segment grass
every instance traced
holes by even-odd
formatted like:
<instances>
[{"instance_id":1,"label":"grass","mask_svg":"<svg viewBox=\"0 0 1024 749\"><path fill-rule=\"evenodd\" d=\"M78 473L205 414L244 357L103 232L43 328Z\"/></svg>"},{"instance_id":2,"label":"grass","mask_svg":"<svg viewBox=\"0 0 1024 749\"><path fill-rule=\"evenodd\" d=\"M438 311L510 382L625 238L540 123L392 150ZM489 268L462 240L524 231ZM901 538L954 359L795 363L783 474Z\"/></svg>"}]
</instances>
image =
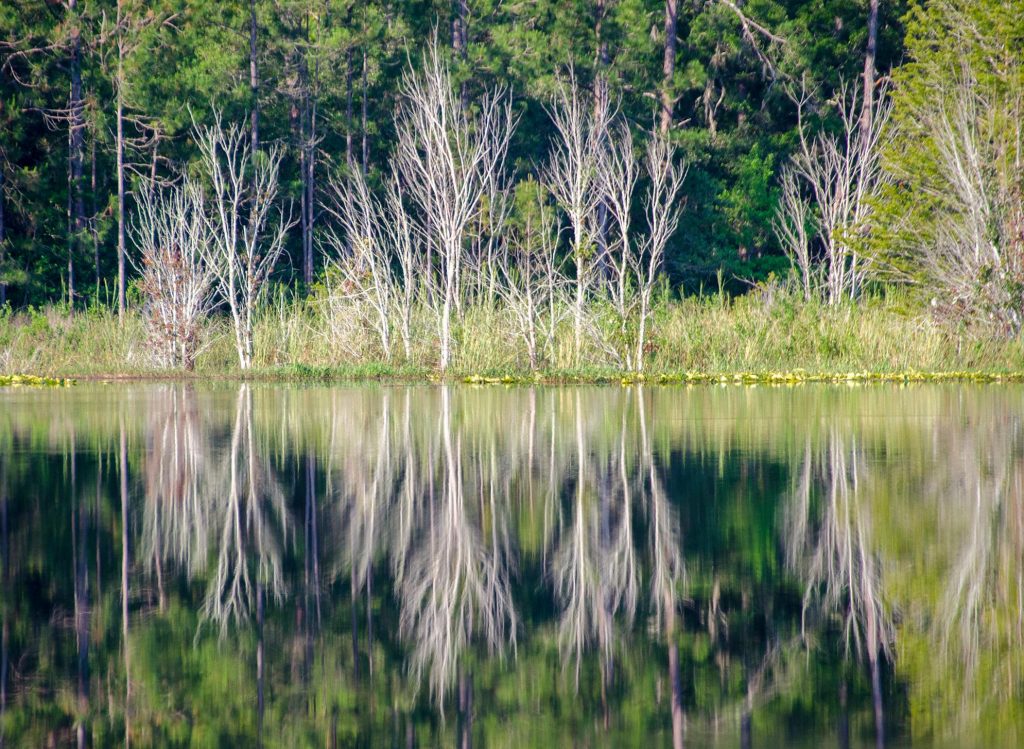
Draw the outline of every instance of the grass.
<instances>
[{"instance_id":1,"label":"grass","mask_svg":"<svg viewBox=\"0 0 1024 749\"><path fill-rule=\"evenodd\" d=\"M625 371L615 356L614 326L596 323L578 357L574 357L572 329L563 322L539 372L530 372L525 351L503 311L482 305L466 309L457 331L458 346L448 379L472 382L717 382L762 383L900 381L935 379L1024 379L1024 348L1019 340L994 340L938 323L894 291L835 308L805 301L783 289L767 287L735 299L718 295L661 301L656 307L644 376ZM31 371L54 377L242 377L277 380L386 380L419 381L438 379L436 333L425 312L414 320L413 350L408 360L399 355L386 362L370 329L353 319L334 320L314 302L279 300L265 307L256 328L255 368L244 373L239 370L227 321L222 316L210 321L194 373L157 369L150 360L144 322L138 311L128 314L122 326L114 310L102 306L71 312L56 306L16 312L0 309L0 374Z\"/></svg>"}]
</instances>

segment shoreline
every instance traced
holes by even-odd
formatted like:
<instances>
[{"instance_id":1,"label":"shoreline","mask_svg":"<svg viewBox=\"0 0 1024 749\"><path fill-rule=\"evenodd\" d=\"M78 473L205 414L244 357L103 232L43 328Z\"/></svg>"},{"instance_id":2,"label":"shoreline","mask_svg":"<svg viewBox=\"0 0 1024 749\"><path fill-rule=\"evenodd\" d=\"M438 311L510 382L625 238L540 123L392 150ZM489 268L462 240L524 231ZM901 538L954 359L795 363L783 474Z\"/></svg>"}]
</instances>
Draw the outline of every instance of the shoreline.
<instances>
[{"instance_id":1,"label":"shoreline","mask_svg":"<svg viewBox=\"0 0 1024 749\"><path fill-rule=\"evenodd\" d=\"M435 385L439 384L529 386L535 385L555 387L577 385L625 386L636 385L668 386L717 385L751 386L762 385L791 386L807 384L850 385L947 383L978 384L1001 384L1024 383L1024 371L971 370L955 371L810 371L799 369L781 371L711 372L684 371L648 373L548 371L533 373L473 374L414 371L350 368L278 367L247 372L229 371L215 373L174 371L154 372L126 372L42 375L21 373L0 374L0 387L19 386L66 386L79 383L112 384L193 382L306 384L361 383Z\"/></svg>"}]
</instances>

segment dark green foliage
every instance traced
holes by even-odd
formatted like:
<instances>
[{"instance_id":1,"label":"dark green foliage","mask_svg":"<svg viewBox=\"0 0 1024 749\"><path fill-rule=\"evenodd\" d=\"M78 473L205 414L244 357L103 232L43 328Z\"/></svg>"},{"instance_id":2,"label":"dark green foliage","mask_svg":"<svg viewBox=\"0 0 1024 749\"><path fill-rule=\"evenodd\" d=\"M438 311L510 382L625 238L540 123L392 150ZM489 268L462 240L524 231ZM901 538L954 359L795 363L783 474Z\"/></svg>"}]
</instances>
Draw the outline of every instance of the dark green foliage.
<instances>
[{"instance_id":1,"label":"dark green foliage","mask_svg":"<svg viewBox=\"0 0 1024 749\"><path fill-rule=\"evenodd\" d=\"M418 65L420 52L434 35L448 45L458 4L428 0L257 0L259 95L254 103L249 83L249 4L243 0L122 0L120 30L116 0L78 0L74 13L63 3L10 0L0 8L0 163L5 176L6 260L0 262L0 278L9 285L8 299L16 306L63 298L68 242L68 62L70 29L81 29L85 110L85 200L88 234L75 242L76 297L116 299L116 183L114 138L118 38L125 45L123 61L128 210L131 216L132 194L154 170L159 179L171 177L196 157L188 132L193 119L204 121L217 106L229 121L245 122L258 102L261 143L280 143L288 149L283 185L298 204L302 188L300 157L315 124L315 181L321 185L328 170L346 162L361 163L365 146L371 173L386 163L398 80L407 64ZM668 250L667 265L673 283L694 289L723 273L729 288L743 288L734 279L762 279L786 266L771 230L778 174L794 141L795 113L787 90L806 78L825 101L841 80L855 81L864 63L867 3L859 0L757 0L738 4L754 26L748 34L732 5L713 0L679 0L678 52L670 91L677 97L672 134L690 161L683 226ZM465 54L453 54L453 65L469 102L487 87L510 86L522 118L509 160L521 175L534 172L544 158L552 131L544 106L558 74L573 64L585 86L606 75L613 96L639 135L652 129L662 74L664 3L657 0L537 0L521 3L469 0ZM883 4L878 69L884 73L901 55L903 1ZM291 267L279 269L283 281L301 280L301 228L296 226L290 247ZM95 144L97 182L92 190L91 158Z\"/></svg>"}]
</instances>

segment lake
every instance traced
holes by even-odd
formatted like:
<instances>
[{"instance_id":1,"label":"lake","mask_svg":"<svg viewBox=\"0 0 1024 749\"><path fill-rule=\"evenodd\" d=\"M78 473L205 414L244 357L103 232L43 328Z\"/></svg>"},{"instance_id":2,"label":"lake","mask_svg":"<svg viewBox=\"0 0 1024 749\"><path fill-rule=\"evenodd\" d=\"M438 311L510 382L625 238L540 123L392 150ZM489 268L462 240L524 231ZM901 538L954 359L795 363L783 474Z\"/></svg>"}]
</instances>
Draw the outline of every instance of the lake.
<instances>
[{"instance_id":1,"label":"lake","mask_svg":"<svg viewBox=\"0 0 1024 749\"><path fill-rule=\"evenodd\" d=\"M0 731L7 746L254 746L719 747L1016 746L1024 735L1024 387L1014 385L590 387L495 387L407 385L288 386L198 383L83 384L69 389L0 389L0 554L3 563Z\"/></svg>"}]
</instances>

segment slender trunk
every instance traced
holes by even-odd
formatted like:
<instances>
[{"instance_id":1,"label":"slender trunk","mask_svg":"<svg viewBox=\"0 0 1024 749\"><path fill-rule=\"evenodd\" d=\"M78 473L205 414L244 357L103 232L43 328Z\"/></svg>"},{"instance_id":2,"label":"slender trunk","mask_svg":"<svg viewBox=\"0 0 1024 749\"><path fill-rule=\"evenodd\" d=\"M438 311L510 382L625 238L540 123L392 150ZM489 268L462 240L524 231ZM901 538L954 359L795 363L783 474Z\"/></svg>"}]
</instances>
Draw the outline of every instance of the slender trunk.
<instances>
[{"instance_id":1,"label":"slender trunk","mask_svg":"<svg viewBox=\"0 0 1024 749\"><path fill-rule=\"evenodd\" d=\"M665 633L668 645L669 679L671 695L670 703L671 711L673 749L682 749L684 742L684 719L682 707L682 692L680 672L678 643L675 636L676 626L676 603L671 592L666 592L665 597L666 625Z\"/></svg>"},{"instance_id":2,"label":"slender trunk","mask_svg":"<svg viewBox=\"0 0 1024 749\"><path fill-rule=\"evenodd\" d=\"M68 140L68 167L67 171L68 189L66 211L67 246L66 269L67 300L69 305L73 305L74 293L74 265L73 260L75 249L75 237L73 213L74 194L72 160L72 135L69 127Z\"/></svg>"},{"instance_id":3,"label":"slender trunk","mask_svg":"<svg viewBox=\"0 0 1024 749\"><path fill-rule=\"evenodd\" d=\"M262 737L265 701L264 696L265 667L264 658L264 630L265 608L264 593L262 581L257 574L256 589L257 629L256 675L257 681L257 735L258 745L262 746Z\"/></svg>"},{"instance_id":4,"label":"slender trunk","mask_svg":"<svg viewBox=\"0 0 1024 749\"><path fill-rule=\"evenodd\" d=\"M848 698L848 689L845 677L839 687L839 701L840 711L838 723L838 743L839 749L849 749L850 745L850 732L849 721Z\"/></svg>"},{"instance_id":5,"label":"slender trunk","mask_svg":"<svg viewBox=\"0 0 1024 749\"><path fill-rule=\"evenodd\" d=\"M451 285L446 283L445 297L442 310L441 331L441 353L440 368L442 372L446 371L450 363L451 354L450 350L451 346L450 341L451 335L450 330L451 306L451 299L452 293L449 287Z\"/></svg>"},{"instance_id":6,"label":"slender trunk","mask_svg":"<svg viewBox=\"0 0 1024 749\"><path fill-rule=\"evenodd\" d=\"M4 599L3 603L2 640L0 640L0 747L6 746L6 713L8 693L9 653L9 609L11 602L9 587L10 574L9 565L9 537L6 464L0 460L0 562L3 566L1 580L2 580Z\"/></svg>"},{"instance_id":7,"label":"slender trunk","mask_svg":"<svg viewBox=\"0 0 1024 749\"><path fill-rule=\"evenodd\" d=\"M77 0L68 0L68 12L73 24L70 34L71 43L70 74L71 78L68 115L69 120L69 216L71 235L69 239L67 264L68 292L69 301L73 306L75 293L74 274L74 258L78 244L85 226L83 190L84 129L81 64L81 35L77 17Z\"/></svg>"},{"instance_id":8,"label":"slender trunk","mask_svg":"<svg viewBox=\"0 0 1024 749\"><path fill-rule=\"evenodd\" d=\"M468 19L469 13L468 0L455 0L456 7L452 25L452 35L453 51L458 60L465 61L467 57L468 47ZM468 107L466 82L460 84L460 98L463 108Z\"/></svg>"},{"instance_id":9,"label":"slender trunk","mask_svg":"<svg viewBox=\"0 0 1024 749\"><path fill-rule=\"evenodd\" d=\"M74 438L72 435L71 452L71 490L74 506L72 521L72 535L74 562L74 620L77 651L77 706L76 737L78 749L83 749L87 744L87 724L89 704L89 668L88 659L89 637L89 609L86 546L87 548L88 517L77 494Z\"/></svg>"},{"instance_id":10,"label":"slender trunk","mask_svg":"<svg viewBox=\"0 0 1024 749\"><path fill-rule=\"evenodd\" d=\"M352 62L352 53L350 49L346 56L346 133L345 137L346 143L346 161L350 168L354 162L352 155L353 141L353 85Z\"/></svg>"},{"instance_id":11,"label":"slender trunk","mask_svg":"<svg viewBox=\"0 0 1024 749\"><path fill-rule=\"evenodd\" d=\"M608 110L609 84L607 72L609 60L608 45L603 33L603 25L607 11L607 0L597 0L595 8L595 35L597 46L595 63L594 96L595 112ZM602 199L597 206L597 221L595 243L595 266L601 279L605 278L608 273L606 248L609 217L609 210L606 202Z\"/></svg>"},{"instance_id":12,"label":"slender trunk","mask_svg":"<svg viewBox=\"0 0 1024 749\"><path fill-rule=\"evenodd\" d=\"M127 443L123 418L120 425L120 486L122 541L121 585L122 589L121 603L123 652L125 675L125 747L130 745L131 683L129 630L129 535Z\"/></svg>"},{"instance_id":13,"label":"slender trunk","mask_svg":"<svg viewBox=\"0 0 1024 749\"><path fill-rule=\"evenodd\" d=\"M317 98L312 97L309 105L310 117L310 125L309 142L306 163L307 175L306 180L307 202L307 231L305 239L306 267L306 285L312 285L314 275L313 232L315 222L316 172L317 114Z\"/></svg>"},{"instance_id":14,"label":"slender trunk","mask_svg":"<svg viewBox=\"0 0 1024 749\"><path fill-rule=\"evenodd\" d=\"M661 98L660 132L664 135L668 133L672 124L675 99L673 91L673 84L677 43L677 0L665 0L665 17L664 30L665 36L663 66L663 80Z\"/></svg>"},{"instance_id":15,"label":"slender trunk","mask_svg":"<svg viewBox=\"0 0 1024 749\"><path fill-rule=\"evenodd\" d=\"M118 55L116 81L116 144L117 218L118 246L117 251L118 273L118 312L119 320L123 325L126 308L126 266L125 215L124 140L123 123L124 101L123 94L124 84L123 63L124 41L118 36ZM119 30L122 18L122 0L117 1L117 20Z\"/></svg>"},{"instance_id":16,"label":"slender trunk","mask_svg":"<svg viewBox=\"0 0 1024 749\"><path fill-rule=\"evenodd\" d=\"M881 749L885 746L884 713L881 679L881 666L879 654L876 652L871 655L870 659L873 705L876 734L876 748Z\"/></svg>"},{"instance_id":17,"label":"slender trunk","mask_svg":"<svg viewBox=\"0 0 1024 749\"><path fill-rule=\"evenodd\" d=\"M364 45L362 57L361 86L362 86L361 99L361 167L363 175L367 174L368 166L369 149L368 130L368 61L366 49Z\"/></svg>"},{"instance_id":18,"label":"slender trunk","mask_svg":"<svg viewBox=\"0 0 1024 749\"><path fill-rule=\"evenodd\" d=\"M160 135L159 131L153 128L153 140L151 161L150 168L149 182L147 188L149 194L149 198L152 199L154 195L156 187L156 178L158 158L158 154Z\"/></svg>"},{"instance_id":19,"label":"slender trunk","mask_svg":"<svg viewBox=\"0 0 1024 749\"><path fill-rule=\"evenodd\" d=\"M95 294L98 302L101 284L100 263L97 224L97 202L96 198L97 190L96 147L95 135L91 140L90 149L91 170L90 181L90 230L93 246L95 281Z\"/></svg>"},{"instance_id":20,"label":"slender trunk","mask_svg":"<svg viewBox=\"0 0 1024 749\"><path fill-rule=\"evenodd\" d=\"M358 620L357 614L358 590L356 571L356 561L353 555L351 562L350 583L351 611L351 639L353 662L353 676L358 682L359 672Z\"/></svg>"},{"instance_id":21,"label":"slender trunk","mask_svg":"<svg viewBox=\"0 0 1024 749\"><path fill-rule=\"evenodd\" d=\"M7 286L4 281L5 245L5 224L4 207L5 203L4 198L5 176L4 168L2 162L0 162L0 308L7 302Z\"/></svg>"},{"instance_id":22,"label":"slender trunk","mask_svg":"<svg viewBox=\"0 0 1024 749\"><path fill-rule=\"evenodd\" d=\"M249 72L251 96L251 147L252 153L254 156L259 147L259 84L257 64L257 33L256 0L249 0Z\"/></svg>"},{"instance_id":23,"label":"slender trunk","mask_svg":"<svg viewBox=\"0 0 1024 749\"><path fill-rule=\"evenodd\" d=\"M866 144L873 114L875 82L875 65L877 46L879 0L869 0L868 38L864 66L864 86L863 105L860 123L862 142Z\"/></svg>"},{"instance_id":24,"label":"slender trunk","mask_svg":"<svg viewBox=\"0 0 1024 749\"><path fill-rule=\"evenodd\" d=\"M300 180L300 230L302 241L302 272L303 282L308 284L306 258L306 246L308 207L307 205L308 193L306 182L307 176L306 160L307 156L306 139L306 103L304 94L300 94L301 102L299 107L293 109L297 116Z\"/></svg>"},{"instance_id":25,"label":"slender trunk","mask_svg":"<svg viewBox=\"0 0 1024 749\"><path fill-rule=\"evenodd\" d=\"M460 675L458 688L459 692L459 718L460 722L459 739L459 749L471 749L472 745L472 676L464 673Z\"/></svg>"}]
</instances>

